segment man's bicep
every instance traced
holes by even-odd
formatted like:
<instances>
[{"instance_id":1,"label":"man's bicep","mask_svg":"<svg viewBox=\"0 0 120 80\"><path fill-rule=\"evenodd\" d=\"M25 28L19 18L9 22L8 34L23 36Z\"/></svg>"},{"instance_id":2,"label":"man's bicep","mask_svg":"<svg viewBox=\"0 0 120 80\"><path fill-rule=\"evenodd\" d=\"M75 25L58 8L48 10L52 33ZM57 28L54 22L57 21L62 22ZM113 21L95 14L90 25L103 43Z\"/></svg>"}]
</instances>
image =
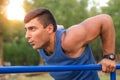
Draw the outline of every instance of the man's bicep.
<instances>
[{"instance_id":1,"label":"man's bicep","mask_svg":"<svg viewBox=\"0 0 120 80\"><path fill-rule=\"evenodd\" d=\"M98 38L96 37L100 35L101 27L100 29L101 23L100 25L99 21L87 20L89 21L86 21L82 23L81 22L82 28L82 29L84 33L83 33L85 37L84 40L84 44L87 44L91 42L95 39ZM80 34L82 34L81 32Z\"/></svg>"},{"instance_id":2,"label":"man's bicep","mask_svg":"<svg viewBox=\"0 0 120 80\"><path fill-rule=\"evenodd\" d=\"M85 45L82 43L85 43L86 34L86 30L85 32L84 28L81 27L83 26L75 25L66 30L66 34L65 41L66 43L70 43L69 46L71 45L72 46L80 46L78 47Z\"/></svg>"}]
</instances>

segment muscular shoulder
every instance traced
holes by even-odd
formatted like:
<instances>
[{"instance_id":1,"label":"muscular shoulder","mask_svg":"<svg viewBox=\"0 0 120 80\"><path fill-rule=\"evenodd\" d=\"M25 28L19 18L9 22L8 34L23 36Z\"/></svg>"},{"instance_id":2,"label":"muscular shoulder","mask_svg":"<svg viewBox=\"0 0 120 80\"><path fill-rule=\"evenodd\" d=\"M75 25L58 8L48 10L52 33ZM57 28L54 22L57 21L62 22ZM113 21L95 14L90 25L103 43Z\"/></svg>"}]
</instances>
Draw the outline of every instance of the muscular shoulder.
<instances>
[{"instance_id":1,"label":"muscular shoulder","mask_svg":"<svg viewBox=\"0 0 120 80\"><path fill-rule=\"evenodd\" d=\"M82 42L85 36L82 34L84 34L84 30L83 29L81 24L81 26L75 25L71 26L71 27L67 29L65 33L63 33L62 38L62 44L61 42L62 46L63 49L68 51L69 52L76 50L82 47L83 45L83 43ZM81 28L80 29L80 27L81 27Z\"/></svg>"},{"instance_id":2,"label":"muscular shoulder","mask_svg":"<svg viewBox=\"0 0 120 80\"><path fill-rule=\"evenodd\" d=\"M82 24L95 23L101 23L106 21L111 20L111 16L110 16L107 14L101 14L88 18L82 22Z\"/></svg>"},{"instance_id":3,"label":"muscular shoulder","mask_svg":"<svg viewBox=\"0 0 120 80\"><path fill-rule=\"evenodd\" d=\"M107 25L105 24L111 22L109 21L111 18L109 15L105 14L101 14L93 17L91 17L85 20L79 24L74 25L68 28L64 34L63 33L62 39L62 43L61 43L63 48L66 50L75 50L81 48L92 41L98 36L99 36L101 30L101 26L103 25Z\"/></svg>"}]
</instances>

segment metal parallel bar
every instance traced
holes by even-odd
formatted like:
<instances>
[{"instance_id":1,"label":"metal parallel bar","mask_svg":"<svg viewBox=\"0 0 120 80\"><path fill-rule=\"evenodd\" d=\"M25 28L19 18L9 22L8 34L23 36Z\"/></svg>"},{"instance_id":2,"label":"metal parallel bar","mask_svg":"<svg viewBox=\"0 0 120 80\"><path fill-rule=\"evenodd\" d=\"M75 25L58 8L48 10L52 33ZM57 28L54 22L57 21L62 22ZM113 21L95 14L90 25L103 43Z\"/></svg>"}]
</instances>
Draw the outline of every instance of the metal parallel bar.
<instances>
[{"instance_id":1,"label":"metal parallel bar","mask_svg":"<svg viewBox=\"0 0 120 80\"><path fill-rule=\"evenodd\" d=\"M116 80L116 71L112 72L110 74L110 80Z\"/></svg>"},{"instance_id":2,"label":"metal parallel bar","mask_svg":"<svg viewBox=\"0 0 120 80\"><path fill-rule=\"evenodd\" d=\"M62 65L64 66L57 65L43 66L3 66L5 67L1 66L0 67L0 73L4 74L5 73L23 73L38 72L51 72L66 71L72 71L87 70L101 70L102 68L103 67L99 64L95 65L97 64L90 64L88 65L76 65L78 66L74 65ZM117 64L116 67L116 69L120 69L120 64Z\"/></svg>"},{"instance_id":3,"label":"metal parallel bar","mask_svg":"<svg viewBox=\"0 0 120 80\"><path fill-rule=\"evenodd\" d=\"M39 72L52 72L67 71L72 71L87 70L101 70L102 68L102 66L100 65L76 65L78 66L74 65L67 65L59 66L61 65L57 66L59 65L53 65L55 66L51 65L49 66L10 66L0 67L0 74L15 73L24 73Z\"/></svg>"},{"instance_id":4,"label":"metal parallel bar","mask_svg":"<svg viewBox=\"0 0 120 80\"><path fill-rule=\"evenodd\" d=\"M117 64L116 67L116 69L120 69L120 64Z\"/></svg>"},{"instance_id":5,"label":"metal parallel bar","mask_svg":"<svg viewBox=\"0 0 120 80\"><path fill-rule=\"evenodd\" d=\"M25 73L40 72L53 72L68 71L73 71L88 70L101 70L102 69L102 65L98 64L91 64L87 65L76 65L78 66L74 65L64 65L60 66L62 65L57 65L43 66L3 66L5 67L1 66L0 67L0 74L4 74L17 73ZM116 70L114 73L113 71L110 75L110 80L116 80ZM116 67L116 69L120 69L120 64L117 64Z\"/></svg>"},{"instance_id":6,"label":"metal parallel bar","mask_svg":"<svg viewBox=\"0 0 120 80\"><path fill-rule=\"evenodd\" d=\"M116 80L116 71L112 72L110 74L110 80ZM120 64L117 64L116 67L116 69L120 69Z\"/></svg>"}]
</instances>

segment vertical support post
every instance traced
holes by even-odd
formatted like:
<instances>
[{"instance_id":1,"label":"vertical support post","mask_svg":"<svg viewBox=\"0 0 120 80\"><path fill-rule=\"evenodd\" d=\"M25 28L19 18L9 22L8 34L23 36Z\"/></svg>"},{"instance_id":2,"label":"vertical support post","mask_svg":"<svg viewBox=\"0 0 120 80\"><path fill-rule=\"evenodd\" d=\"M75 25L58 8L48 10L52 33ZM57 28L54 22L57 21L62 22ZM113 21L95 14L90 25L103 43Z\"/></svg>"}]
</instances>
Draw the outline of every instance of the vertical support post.
<instances>
[{"instance_id":1,"label":"vertical support post","mask_svg":"<svg viewBox=\"0 0 120 80\"><path fill-rule=\"evenodd\" d=\"M116 71L112 72L110 74L110 80L116 80Z\"/></svg>"}]
</instances>

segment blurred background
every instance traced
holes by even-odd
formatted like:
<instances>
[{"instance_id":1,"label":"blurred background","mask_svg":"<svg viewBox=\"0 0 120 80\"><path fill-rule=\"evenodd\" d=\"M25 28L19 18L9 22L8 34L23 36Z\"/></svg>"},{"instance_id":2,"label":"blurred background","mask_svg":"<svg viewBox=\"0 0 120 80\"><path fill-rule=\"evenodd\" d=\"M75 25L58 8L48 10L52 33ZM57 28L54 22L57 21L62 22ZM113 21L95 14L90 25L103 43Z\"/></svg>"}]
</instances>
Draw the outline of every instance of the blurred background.
<instances>
[{"instance_id":1,"label":"blurred background","mask_svg":"<svg viewBox=\"0 0 120 80\"><path fill-rule=\"evenodd\" d=\"M24 36L25 34L24 25L23 20L26 13L33 9L40 7L45 7L49 9L53 14L57 22L57 24L60 24L65 26L65 28L67 28L72 25L77 24L81 22L87 18L99 14L105 13L110 15L113 19L115 27L116 35L116 47L115 51L117 56L117 63L120 63L120 30L119 32L120 24L120 20L119 15L120 17L120 11L119 7L120 3L120 0L0 0L0 65L3 66L10 66L27 65L31 66L32 65L43 65L44 63L39 54L37 51L33 50L31 46L29 45ZM102 50L100 40L98 37L91 45L96 62L98 62L102 59L103 53L102 55ZM42 79L39 77L39 80L43 80ZM38 79L34 79L30 78L33 80L37 80ZM19 80L23 80L25 79L21 79ZM46 79L47 80L49 80L50 79Z\"/></svg>"}]
</instances>

